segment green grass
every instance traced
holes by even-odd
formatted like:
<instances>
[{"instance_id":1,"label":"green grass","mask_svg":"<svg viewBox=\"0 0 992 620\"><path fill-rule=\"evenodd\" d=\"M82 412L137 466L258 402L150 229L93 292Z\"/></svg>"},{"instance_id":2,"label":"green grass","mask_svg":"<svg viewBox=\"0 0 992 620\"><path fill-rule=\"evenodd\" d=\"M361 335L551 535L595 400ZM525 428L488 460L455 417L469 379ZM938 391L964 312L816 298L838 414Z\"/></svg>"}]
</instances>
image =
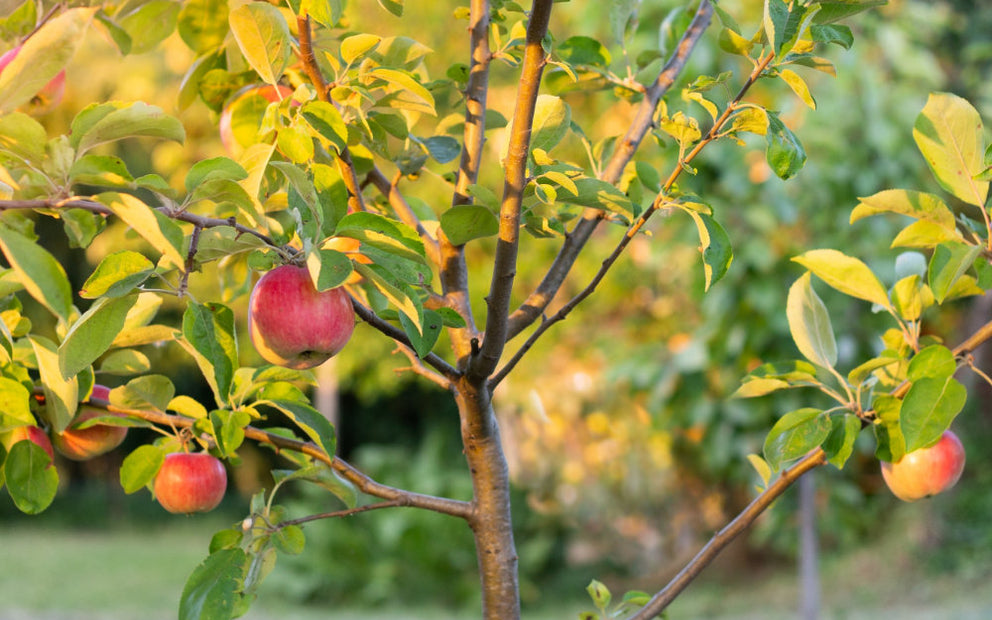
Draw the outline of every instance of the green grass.
<instances>
[{"instance_id":1,"label":"green grass","mask_svg":"<svg viewBox=\"0 0 992 620\"><path fill-rule=\"evenodd\" d=\"M81 530L6 522L0 528L0 620L162 620L175 618L179 595L188 574L204 558L211 533L225 524L202 517L195 517L145 529ZM880 617L919 620L950 618L961 620L992 618L992 590L988 586L990 553L949 573L928 569L919 542L928 535L915 505L897 512L888 536L858 550L841 555L825 554L821 563L824 620L866 620ZM670 620L771 620L796 618L797 585L793 572L717 566L703 574L670 609ZM265 587L246 620L383 620L400 618L414 620L468 620L479 617L477 613L426 609L399 609L353 610L336 608L308 609L286 607ZM576 597L560 609L524 610L528 620L574 619L584 604L581 585L576 586Z\"/></svg>"}]
</instances>

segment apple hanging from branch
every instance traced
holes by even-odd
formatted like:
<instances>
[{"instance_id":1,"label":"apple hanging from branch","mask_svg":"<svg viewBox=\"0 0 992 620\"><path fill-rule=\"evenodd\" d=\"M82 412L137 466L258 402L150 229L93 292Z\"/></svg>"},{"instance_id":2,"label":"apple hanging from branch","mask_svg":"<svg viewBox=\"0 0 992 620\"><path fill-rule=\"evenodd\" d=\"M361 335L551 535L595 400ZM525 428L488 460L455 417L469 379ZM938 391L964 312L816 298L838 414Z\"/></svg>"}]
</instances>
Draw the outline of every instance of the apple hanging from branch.
<instances>
[{"instance_id":1,"label":"apple hanging from branch","mask_svg":"<svg viewBox=\"0 0 992 620\"><path fill-rule=\"evenodd\" d=\"M163 464L154 480L154 493L157 500L164 509L172 513L185 514L210 511L220 503L226 491L227 475L223 463L217 458L205 452L197 453L171 453L166 456Z\"/></svg>"},{"instance_id":2,"label":"apple hanging from branch","mask_svg":"<svg viewBox=\"0 0 992 620\"><path fill-rule=\"evenodd\" d=\"M26 440L34 443L45 450L51 460L54 461L54 452L52 444L44 430L37 426L30 425L15 428L11 432L6 445L8 451L13 445Z\"/></svg>"},{"instance_id":3,"label":"apple hanging from branch","mask_svg":"<svg viewBox=\"0 0 992 620\"><path fill-rule=\"evenodd\" d=\"M294 369L305 369L317 366L339 352L351 338L355 322L354 313L349 295L342 287L317 292L307 268L287 264L278 267L264 274L255 285L249 300L249 329L252 342L259 353L267 362Z\"/></svg>"},{"instance_id":4,"label":"apple hanging from branch","mask_svg":"<svg viewBox=\"0 0 992 620\"><path fill-rule=\"evenodd\" d=\"M57 451L71 460L84 461L106 453L120 445L124 440L127 434L127 427L98 424L81 429L76 427L91 418L108 415L108 412L92 407L84 407L73 420L73 424L61 433L53 434L52 443ZM109 400L110 388L99 384L94 386L91 397L105 401Z\"/></svg>"},{"instance_id":5,"label":"apple hanging from branch","mask_svg":"<svg viewBox=\"0 0 992 620\"><path fill-rule=\"evenodd\" d=\"M947 490L954 486L962 474L965 463L965 450L959 438L948 429L934 445L905 454L899 461L894 463L882 462L881 469L884 480L894 495L903 501L912 502Z\"/></svg>"}]
</instances>

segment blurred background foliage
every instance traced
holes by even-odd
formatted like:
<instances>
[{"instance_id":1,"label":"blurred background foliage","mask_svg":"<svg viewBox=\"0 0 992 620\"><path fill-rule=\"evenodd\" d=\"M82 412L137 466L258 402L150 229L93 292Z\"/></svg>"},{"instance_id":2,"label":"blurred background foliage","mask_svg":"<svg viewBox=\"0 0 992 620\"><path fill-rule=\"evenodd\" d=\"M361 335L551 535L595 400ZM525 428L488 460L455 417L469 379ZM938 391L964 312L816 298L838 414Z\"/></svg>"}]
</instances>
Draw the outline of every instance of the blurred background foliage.
<instances>
[{"instance_id":1,"label":"blurred background foliage","mask_svg":"<svg viewBox=\"0 0 992 620\"><path fill-rule=\"evenodd\" d=\"M787 288L800 272L789 259L807 248L836 247L865 260L890 284L896 252L885 249L898 223L880 218L847 225L857 198L891 187L937 191L912 140L913 121L932 90L950 90L970 100L992 119L992 15L979 0L897 0L850 21L856 35L853 50L829 49L838 76L807 75L819 109L811 111L780 83L759 84L753 95L784 118L806 147L808 162L797 178L784 183L768 170L760 144L714 143L696 163L699 173L681 182L711 204L734 244L735 259L728 275L705 295L694 226L687 218L658 218L635 241L593 298L538 344L496 396L516 489L523 595L528 603L554 596L566 576L583 575L645 588L672 572L751 498L757 477L747 463L778 415L802 405L817 405L816 393L793 393L750 401L729 400L743 375L760 363L797 357L784 316ZM363 603L441 601L456 605L474 601L477 586L471 537L461 524L434 514L398 509L308 525L308 550L275 570L272 589L297 602ZM467 499L471 486L462 468L456 411L447 394L395 368L407 365L379 335L359 326L353 342L322 377L338 387L340 454L387 484ZM152 101L182 119L189 137L185 144L127 141L115 147L135 176L155 171L178 188L192 163L224 153L216 132L217 116L200 102L181 112L174 107L180 79L194 58L174 35L153 51L121 58L111 43L91 34L69 71L66 101L43 118L50 134L65 132L74 113L93 100ZM960 417L970 463L954 494L931 501L918 547L935 569L989 566L992 543L989 457L982 449L992 431L987 392L979 385L969 413ZM870 437L864 436L846 470L817 472L821 536L828 554L841 552L883 533L896 502L883 490ZM116 481L119 452L84 465L61 462L67 483L46 520L97 527L165 518L145 497L124 497ZM352 3L352 31L416 37L435 50L426 60L426 73L439 76L467 59L466 36L436 36L465 30L449 3L412 3L401 20L369 3ZM821 287L836 327L844 368L878 351L886 317ZM796 550L794 494L788 494L733 554L751 561L788 562ZM605 93L565 93L575 120L594 142L622 132L633 104ZM575 33L595 37L609 46L619 72L625 59L609 29L609 3L558 3L551 28L560 40ZM641 2L629 56L657 49L691 13L675 0ZM224 510L238 520L251 493L265 483L269 453L247 448ZM749 67L718 51L714 26L692 59L682 81L734 70L730 91ZM114 238L103 236L89 250L58 249L73 283L80 284L107 250L137 243L122 227ZM193 364L176 346L155 351L152 368L166 368L183 393L210 400ZM929 328L952 343L989 312L988 303L972 300L947 309ZM622 232L616 228L599 232L556 302L562 303L582 288ZM535 287L558 246L555 242L526 238L516 289L521 295ZM516 69L494 63L490 107L510 117ZM672 164L674 144L646 140L639 155L666 176ZM487 241L467 248L478 296L489 282ZM719 4L742 24L758 25L762 6L759 0L724 0ZM501 135L491 135L482 183L499 188ZM294 514L330 510L326 498L300 490L288 504ZM431 180L403 186L428 204L444 205L443 184ZM193 294L209 298L218 276L210 270L191 281ZM563 146L584 164L582 147L573 135ZM228 301L244 321L245 296ZM10 502L3 502L0 519L17 520ZM256 355L244 340L242 358ZM668 98L679 106L677 87Z\"/></svg>"}]
</instances>

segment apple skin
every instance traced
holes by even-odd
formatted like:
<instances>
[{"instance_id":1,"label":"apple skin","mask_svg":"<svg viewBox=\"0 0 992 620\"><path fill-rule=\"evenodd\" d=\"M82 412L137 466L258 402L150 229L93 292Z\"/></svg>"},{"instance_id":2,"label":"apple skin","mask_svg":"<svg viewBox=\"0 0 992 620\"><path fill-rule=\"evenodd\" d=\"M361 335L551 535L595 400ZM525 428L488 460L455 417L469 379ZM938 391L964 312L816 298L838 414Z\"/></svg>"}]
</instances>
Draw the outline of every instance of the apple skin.
<instances>
[{"instance_id":1,"label":"apple skin","mask_svg":"<svg viewBox=\"0 0 992 620\"><path fill-rule=\"evenodd\" d=\"M9 443L10 448L21 441L28 440L43 448L53 462L54 460L54 452L52 444L47 435L39 426L24 426L16 428L11 432Z\"/></svg>"},{"instance_id":2,"label":"apple skin","mask_svg":"<svg viewBox=\"0 0 992 620\"><path fill-rule=\"evenodd\" d=\"M894 495L903 501L912 502L947 490L955 485L962 473L965 463L965 453L962 443L954 433L948 430L942 436L934 445L908 453L896 463L882 462L881 469L884 480Z\"/></svg>"},{"instance_id":3,"label":"apple skin","mask_svg":"<svg viewBox=\"0 0 992 620\"><path fill-rule=\"evenodd\" d=\"M52 435L52 442L56 450L65 457L77 461L85 461L110 451L119 446L124 440L129 430L125 427L121 427L99 424L83 429L76 430L71 426L61 433ZM107 411L90 407L84 407L73 420L73 426L94 417L108 415ZM109 388L99 384L94 386L91 397L103 400L109 400Z\"/></svg>"},{"instance_id":4,"label":"apple skin","mask_svg":"<svg viewBox=\"0 0 992 620\"><path fill-rule=\"evenodd\" d=\"M219 122L219 130L221 141L228 153L238 154L246 147L240 143L234 134L233 121L233 111L235 103L251 96L260 96L270 103L282 100L292 95L294 91L287 86L281 84L276 87L269 85L253 87L237 96L222 111Z\"/></svg>"},{"instance_id":5,"label":"apple skin","mask_svg":"<svg viewBox=\"0 0 992 620\"><path fill-rule=\"evenodd\" d=\"M264 274L255 285L249 300L249 333L256 349L267 362L294 369L305 369L317 366L339 352L351 338L355 322L351 301L345 290L340 287L321 292L315 289L306 268L293 265L283 265Z\"/></svg>"},{"instance_id":6,"label":"apple skin","mask_svg":"<svg viewBox=\"0 0 992 620\"><path fill-rule=\"evenodd\" d=\"M53 107L59 104L64 97L66 76L64 68L36 95L42 106L48 107L49 106ZM20 51L22 46L17 46L0 55L0 73L11 63Z\"/></svg>"},{"instance_id":7,"label":"apple skin","mask_svg":"<svg viewBox=\"0 0 992 620\"><path fill-rule=\"evenodd\" d=\"M165 456L165 460L154 481L154 492L157 500L166 511L173 513L186 514L198 512L207 512L215 508L220 502L225 494L227 483L227 474L222 462L208 453L171 453Z\"/></svg>"}]
</instances>

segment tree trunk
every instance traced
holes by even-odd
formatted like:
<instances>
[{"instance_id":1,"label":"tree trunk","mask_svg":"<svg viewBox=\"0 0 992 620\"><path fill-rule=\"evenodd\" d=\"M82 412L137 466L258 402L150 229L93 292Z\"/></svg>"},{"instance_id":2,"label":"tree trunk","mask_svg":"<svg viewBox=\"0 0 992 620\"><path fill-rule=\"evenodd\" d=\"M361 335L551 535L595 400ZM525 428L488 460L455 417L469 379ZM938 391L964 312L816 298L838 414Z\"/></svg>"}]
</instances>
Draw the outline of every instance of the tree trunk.
<instances>
[{"instance_id":1,"label":"tree trunk","mask_svg":"<svg viewBox=\"0 0 992 620\"><path fill-rule=\"evenodd\" d=\"M508 467L502 447L499 430L487 387L463 378L455 387L455 397L459 408L463 445L473 484L473 511L469 522L474 534L482 594L482 617L487 620L514 620L520 618L520 607L517 566L518 562L512 528Z\"/></svg>"}]
</instances>

